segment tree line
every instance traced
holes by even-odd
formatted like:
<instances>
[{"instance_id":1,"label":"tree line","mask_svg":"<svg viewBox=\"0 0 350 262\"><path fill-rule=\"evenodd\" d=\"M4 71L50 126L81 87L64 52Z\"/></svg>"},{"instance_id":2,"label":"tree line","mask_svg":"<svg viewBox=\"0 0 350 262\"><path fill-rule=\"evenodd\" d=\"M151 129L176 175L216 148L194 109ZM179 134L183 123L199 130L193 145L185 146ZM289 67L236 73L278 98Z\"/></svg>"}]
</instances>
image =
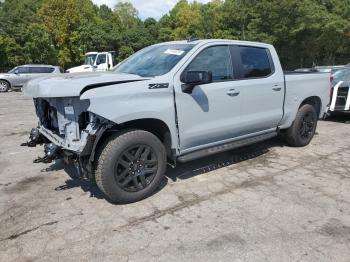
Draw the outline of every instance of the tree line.
<instances>
[{"instance_id":1,"label":"tree line","mask_svg":"<svg viewBox=\"0 0 350 262\"><path fill-rule=\"evenodd\" d=\"M277 49L284 68L289 69L319 65L341 64L350 63L350 0L214 0L205 4L180 0L169 13L161 17L158 21L152 18L141 20L135 7L130 2L120 2L112 9L105 5L98 6L93 4L91 0L0 0L0 70L6 70L20 64L33 63L55 64L65 68L81 64L84 53L91 51L116 51L118 62L144 47L158 42L185 39L192 37L234 39L265 42L273 44Z\"/></svg>"}]
</instances>

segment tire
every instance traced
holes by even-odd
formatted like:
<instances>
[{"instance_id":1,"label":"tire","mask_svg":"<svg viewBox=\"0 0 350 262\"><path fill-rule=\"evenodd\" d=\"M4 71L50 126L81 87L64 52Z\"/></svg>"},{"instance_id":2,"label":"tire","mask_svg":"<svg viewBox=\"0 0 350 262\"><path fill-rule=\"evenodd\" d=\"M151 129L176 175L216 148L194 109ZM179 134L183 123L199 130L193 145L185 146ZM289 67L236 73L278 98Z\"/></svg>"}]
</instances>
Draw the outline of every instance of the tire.
<instances>
[{"instance_id":1,"label":"tire","mask_svg":"<svg viewBox=\"0 0 350 262\"><path fill-rule=\"evenodd\" d=\"M305 104L300 107L298 111L294 122L292 126L287 130L286 135L286 140L289 145L295 147L304 147L310 143L314 135L316 130L318 117L315 107L309 104Z\"/></svg>"},{"instance_id":2,"label":"tire","mask_svg":"<svg viewBox=\"0 0 350 262\"><path fill-rule=\"evenodd\" d=\"M6 81L4 80L0 80L0 92L8 92L10 88L10 84Z\"/></svg>"},{"instance_id":3,"label":"tire","mask_svg":"<svg viewBox=\"0 0 350 262\"><path fill-rule=\"evenodd\" d=\"M167 160L165 148L159 139L151 133L141 130L129 130L109 137L97 154L97 165L95 173L95 178L97 186L111 202L118 204L125 204L139 201L153 194L160 184L164 176L166 170Z\"/></svg>"}]
</instances>

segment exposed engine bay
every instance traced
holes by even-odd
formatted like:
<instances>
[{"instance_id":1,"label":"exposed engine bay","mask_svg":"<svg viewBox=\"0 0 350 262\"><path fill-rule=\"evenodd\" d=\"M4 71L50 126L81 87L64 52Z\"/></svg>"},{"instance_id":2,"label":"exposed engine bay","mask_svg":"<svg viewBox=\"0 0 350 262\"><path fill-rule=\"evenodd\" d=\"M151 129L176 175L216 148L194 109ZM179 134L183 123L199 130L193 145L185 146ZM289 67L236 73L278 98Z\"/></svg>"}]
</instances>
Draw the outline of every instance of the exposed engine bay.
<instances>
[{"instance_id":1,"label":"exposed engine bay","mask_svg":"<svg viewBox=\"0 0 350 262\"><path fill-rule=\"evenodd\" d=\"M89 107L89 100L80 100L79 97L66 97L62 98L34 98L36 113L39 119L38 127L31 130L30 139L27 143L21 144L24 146L34 147L38 144L45 144L44 150L45 152L45 157L40 157L33 162L37 163L42 162L49 163L53 160L61 158L68 162L75 162L80 165L80 161L88 161L96 139L96 133L100 130L108 126L109 121L93 113L87 111Z\"/></svg>"}]
</instances>

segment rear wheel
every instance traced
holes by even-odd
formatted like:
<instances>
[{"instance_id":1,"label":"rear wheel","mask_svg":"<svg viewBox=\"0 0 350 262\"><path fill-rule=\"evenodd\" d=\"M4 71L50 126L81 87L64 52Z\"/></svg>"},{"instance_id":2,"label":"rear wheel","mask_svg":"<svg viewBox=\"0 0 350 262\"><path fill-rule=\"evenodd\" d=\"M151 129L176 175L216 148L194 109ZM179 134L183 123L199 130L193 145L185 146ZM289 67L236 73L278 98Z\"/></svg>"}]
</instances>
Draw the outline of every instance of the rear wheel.
<instances>
[{"instance_id":1,"label":"rear wheel","mask_svg":"<svg viewBox=\"0 0 350 262\"><path fill-rule=\"evenodd\" d=\"M315 133L318 118L316 110L313 106L309 104L304 104L306 105L302 105L298 111L296 118L292 126L287 130L286 137L287 142L292 146L298 147L302 147L308 145L311 141Z\"/></svg>"},{"instance_id":2,"label":"rear wheel","mask_svg":"<svg viewBox=\"0 0 350 262\"><path fill-rule=\"evenodd\" d=\"M164 175L166 167L166 154L164 146L158 138L152 134L148 132L140 130L134 130L110 137L101 151L98 157L98 161L95 176L97 185L104 194L114 203L129 203L141 200L151 195L159 185Z\"/></svg>"},{"instance_id":3,"label":"rear wheel","mask_svg":"<svg viewBox=\"0 0 350 262\"><path fill-rule=\"evenodd\" d=\"M0 92L8 92L8 91L10 88L10 86L8 82L4 80L0 80Z\"/></svg>"}]
</instances>

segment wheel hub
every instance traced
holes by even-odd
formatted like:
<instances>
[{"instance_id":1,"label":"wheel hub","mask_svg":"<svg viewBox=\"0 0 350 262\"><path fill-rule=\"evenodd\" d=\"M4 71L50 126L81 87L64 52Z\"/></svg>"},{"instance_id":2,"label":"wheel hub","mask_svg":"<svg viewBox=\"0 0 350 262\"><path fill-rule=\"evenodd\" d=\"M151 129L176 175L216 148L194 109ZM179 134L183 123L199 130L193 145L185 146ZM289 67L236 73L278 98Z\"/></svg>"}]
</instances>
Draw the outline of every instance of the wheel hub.
<instances>
[{"instance_id":1,"label":"wheel hub","mask_svg":"<svg viewBox=\"0 0 350 262\"><path fill-rule=\"evenodd\" d=\"M115 172L115 178L118 185L124 190L130 192L136 192L148 187L151 183L157 172L158 168L158 163L156 155L154 151L150 146L144 145L136 145L125 150L120 156L116 163Z\"/></svg>"},{"instance_id":2,"label":"wheel hub","mask_svg":"<svg viewBox=\"0 0 350 262\"><path fill-rule=\"evenodd\" d=\"M0 84L0 91L5 91L7 88L7 84L5 82L1 81Z\"/></svg>"},{"instance_id":3,"label":"wheel hub","mask_svg":"<svg viewBox=\"0 0 350 262\"><path fill-rule=\"evenodd\" d=\"M300 129L299 128L300 134L304 139L308 139L311 135L314 128L314 120L311 114L308 114L304 116L301 122Z\"/></svg>"}]
</instances>

